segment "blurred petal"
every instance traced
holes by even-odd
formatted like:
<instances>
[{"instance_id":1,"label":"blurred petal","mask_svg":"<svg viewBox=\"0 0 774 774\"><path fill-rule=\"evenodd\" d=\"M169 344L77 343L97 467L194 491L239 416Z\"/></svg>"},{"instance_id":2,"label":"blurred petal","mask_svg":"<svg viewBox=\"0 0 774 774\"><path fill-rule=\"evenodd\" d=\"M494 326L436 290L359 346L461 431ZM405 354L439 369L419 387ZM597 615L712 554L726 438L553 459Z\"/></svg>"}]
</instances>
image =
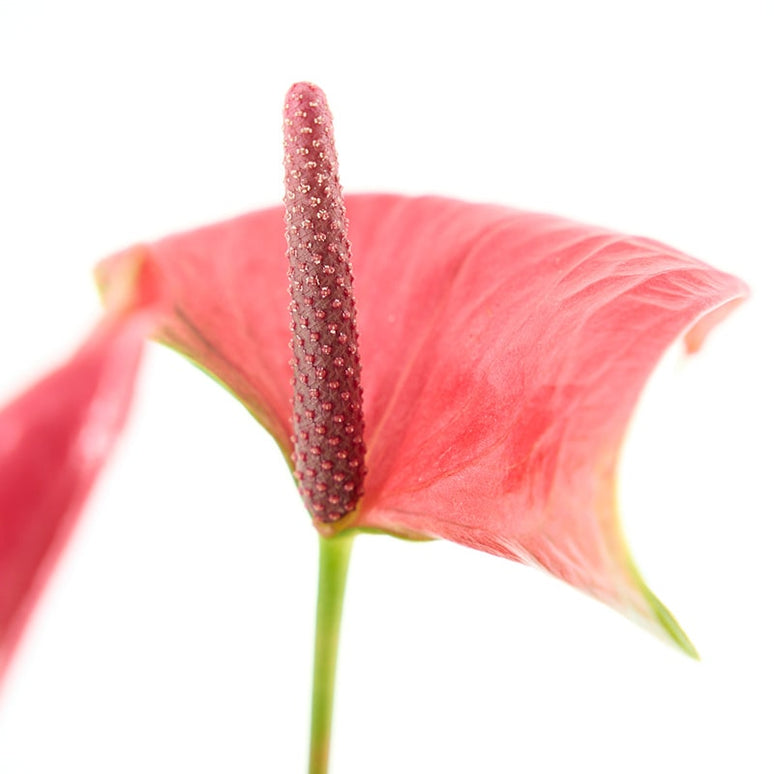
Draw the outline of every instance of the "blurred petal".
<instances>
[{"instance_id":1,"label":"blurred petal","mask_svg":"<svg viewBox=\"0 0 774 774\"><path fill-rule=\"evenodd\" d=\"M117 278L109 310L86 341L66 363L39 381L0 411L0 677L4 671L35 602L69 536L92 485L107 458L127 416L144 339L148 335L153 316L150 310L152 280L137 260L132 267L127 261L125 277Z\"/></svg>"},{"instance_id":2,"label":"blurred petal","mask_svg":"<svg viewBox=\"0 0 774 774\"><path fill-rule=\"evenodd\" d=\"M352 525L410 536L440 537L539 567L615 607L690 651L691 646L673 619L642 582L630 558L619 529L615 498L617 456L632 410L648 376L668 345L688 330L688 349L695 349L708 330L747 290L742 282L664 245L545 215L442 199L370 195L347 197L360 335L369 473L365 495ZM290 381L286 248L281 210L271 209L163 240L147 248L170 300L158 338L183 352L225 384L273 434L287 455L289 447ZM103 263L98 275L107 292L131 251Z\"/></svg>"}]
</instances>

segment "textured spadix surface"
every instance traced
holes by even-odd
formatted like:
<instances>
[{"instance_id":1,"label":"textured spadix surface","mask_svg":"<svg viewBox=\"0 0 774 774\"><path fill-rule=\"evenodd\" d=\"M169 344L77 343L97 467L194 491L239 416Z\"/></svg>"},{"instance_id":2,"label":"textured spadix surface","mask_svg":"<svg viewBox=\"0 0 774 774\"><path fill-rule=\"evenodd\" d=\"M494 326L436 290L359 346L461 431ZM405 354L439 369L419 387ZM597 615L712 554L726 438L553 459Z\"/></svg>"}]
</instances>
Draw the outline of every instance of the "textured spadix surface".
<instances>
[{"instance_id":1,"label":"textured spadix surface","mask_svg":"<svg viewBox=\"0 0 774 774\"><path fill-rule=\"evenodd\" d=\"M335 522L353 510L362 495L365 476L362 397L355 308L346 216L338 173L338 161L334 145L332 119L323 90L307 82L294 85L287 94L284 114L285 214L289 264L292 365L293 371L293 463L302 498L316 521Z\"/></svg>"},{"instance_id":2,"label":"textured spadix surface","mask_svg":"<svg viewBox=\"0 0 774 774\"><path fill-rule=\"evenodd\" d=\"M407 536L444 538L547 570L691 650L690 642L637 575L619 530L615 498L616 461L631 412L644 383L666 347L702 319L715 323L746 290L743 282L661 244L549 216L437 198L363 195L347 197L360 335L368 477L361 506L340 527L375 529ZM168 302L157 329L157 338L189 356L229 388L274 436L286 455L290 452L291 371L288 362L288 303L283 214L272 208L137 248L103 262L97 275L107 291L124 263L142 257L156 268ZM694 328L689 342L695 349L710 325Z\"/></svg>"}]
</instances>

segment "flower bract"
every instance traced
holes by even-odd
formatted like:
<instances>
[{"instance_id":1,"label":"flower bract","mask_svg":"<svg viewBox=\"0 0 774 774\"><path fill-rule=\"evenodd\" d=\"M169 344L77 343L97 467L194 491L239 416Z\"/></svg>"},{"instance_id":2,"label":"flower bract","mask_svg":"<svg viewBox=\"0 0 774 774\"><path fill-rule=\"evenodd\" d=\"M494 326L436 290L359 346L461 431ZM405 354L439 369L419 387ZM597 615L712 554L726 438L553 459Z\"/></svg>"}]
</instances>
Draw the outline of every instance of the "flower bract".
<instances>
[{"instance_id":1,"label":"flower bract","mask_svg":"<svg viewBox=\"0 0 774 774\"><path fill-rule=\"evenodd\" d=\"M380 531L411 538L442 538L541 568L603 601L691 652L689 640L641 579L631 559L619 527L615 488L617 460L631 413L648 376L667 347L683 333L694 350L706 333L747 292L743 282L662 244L550 216L438 198L362 195L346 197L358 308L368 476L364 496L354 511L334 525L317 524L324 534L350 529ZM126 262L150 262L158 276L167 303L157 319L156 338L183 353L225 385L272 434L285 455L290 456L291 368L288 359L288 302L282 210L268 209L130 250L105 261L98 270L100 285L109 292L113 276L126 276Z\"/></svg>"},{"instance_id":2,"label":"flower bract","mask_svg":"<svg viewBox=\"0 0 774 774\"><path fill-rule=\"evenodd\" d=\"M290 186L288 223L277 207L128 249L100 263L96 274L106 307L105 317L74 357L0 411L0 671L5 666L35 600L126 417L143 342L149 336L179 351L225 386L272 435L291 466L294 433L319 433L321 444L342 444L339 454L317 462L299 461L300 454L318 455L318 445L296 446L299 488L322 536L365 530L416 539L441 538L539 568L610 605L692 654L694 649L682 630L640 578L621 534L616 503L616 469L628 422L645 382L667 347L683 333L690 352L747 291L743 282L660 243L546 215L448 199L377 194L340 197L332 150L315 120L294 127L285 150L303 155L304 164L286 164L288 180L311 197L295 211ZM293 342L290 327L286 229L293 233L291 279L302 292L291 301ZM317 343L352 380L346 383L315 362ZM317 297L320 326L309 325L303 303ZM342 488L305 482L327 472ZM294 405L292 363L305 391ZM351 309L341 300L352 294L357 301L357 336ZM330 222L323 229L308 226L311 217ZM332 423L315 416L317 399ZM369 471L347 479L348 468Z\"/></svg>"}]
</instances>

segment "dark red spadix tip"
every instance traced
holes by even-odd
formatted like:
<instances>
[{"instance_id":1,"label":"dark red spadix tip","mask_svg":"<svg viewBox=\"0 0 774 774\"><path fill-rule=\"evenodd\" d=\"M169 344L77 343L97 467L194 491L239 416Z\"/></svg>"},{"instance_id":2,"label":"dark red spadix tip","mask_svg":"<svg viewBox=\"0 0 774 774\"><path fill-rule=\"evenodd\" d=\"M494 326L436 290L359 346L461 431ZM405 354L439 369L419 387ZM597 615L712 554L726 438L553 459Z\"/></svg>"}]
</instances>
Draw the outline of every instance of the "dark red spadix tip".
<instances>
[{"instance_id":1,"label":"dark red spadix tip","mask_svg":"<svg viewBox=\"0 0 774 774\"><path fill-rule=\"evenodd\" d=\"M354 509L362 494L365 472L364 457L362 396L349 241L330 113L324 93L311 83L294 84L287 94L284 115L286 237L288 245L293 379L293 461L301 495L316 522L333 523Z\"/></svg>"}]
</instances>

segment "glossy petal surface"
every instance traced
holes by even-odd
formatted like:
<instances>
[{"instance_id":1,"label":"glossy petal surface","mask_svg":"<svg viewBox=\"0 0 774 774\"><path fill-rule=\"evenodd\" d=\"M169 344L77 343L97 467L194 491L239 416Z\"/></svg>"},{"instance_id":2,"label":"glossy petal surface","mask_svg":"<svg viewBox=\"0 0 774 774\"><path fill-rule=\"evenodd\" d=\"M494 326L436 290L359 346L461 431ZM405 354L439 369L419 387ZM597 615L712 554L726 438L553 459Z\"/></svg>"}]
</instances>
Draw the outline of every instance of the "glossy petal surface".
<instances>
[{"instance_id":1,"label":"glossy petal surface","mask_svg":"<svg viewBox=\"0 0 774 774\"><path fill-rule=\"evenodd\" d=\"M104 464L125 421L129 407L143 343L153 322L149 306L150 280L135 273L140 267L129 262L123 267L133 275L116 278L111 309L72 358L25 391L0 412L0 677L5 669L34 604L70 534L95 479Z\"/></svg>"},{"instance_id":2,"label":"glossy petal surface","mask_svg":"<svg viewBox=\"0 0 774 774\"><path fill-rule=\"evenodd\" d=\"M744 283L666 246L549 216L443 199L366 195L347 197L360 332L369 477L363 501L350 525L407 535L444 538L539 567L606 602L691 650L687 639L637 575L619 531L615 498L615 474L619 449L637 396L666 347L704 317L687 340L693 350L729 303L746 295ZM287 273L281 211L275 208L171 238L112 258L100 267L101 284L109 290L128 255L144 249L161 276L169 303L158 338L185 353L226 385L273 434L286 454L289 447L290 386Z\"/></svg>"}]
</instances>

